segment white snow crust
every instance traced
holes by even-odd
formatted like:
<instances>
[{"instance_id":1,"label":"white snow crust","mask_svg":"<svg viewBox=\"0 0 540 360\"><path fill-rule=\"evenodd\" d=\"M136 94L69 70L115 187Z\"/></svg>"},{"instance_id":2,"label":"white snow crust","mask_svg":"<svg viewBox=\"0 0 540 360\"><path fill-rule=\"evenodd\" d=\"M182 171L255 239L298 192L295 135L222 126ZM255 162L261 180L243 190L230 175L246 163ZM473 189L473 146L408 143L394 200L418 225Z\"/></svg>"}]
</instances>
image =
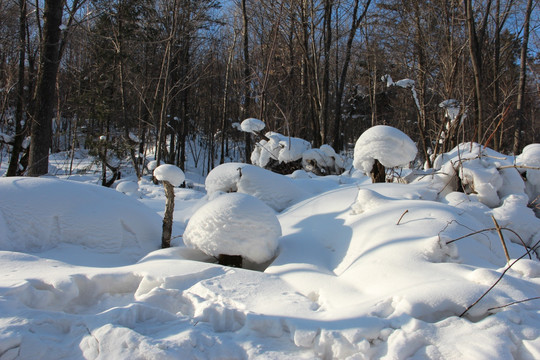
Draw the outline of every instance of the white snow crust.
<instances>
[{"instance_id":1,"label":"white snow crust","mask_svg":"<svg viewBox=\"0 0 540 360\"><path fill-rule=\"evenodd\" d=\"M216 257L221 254L230 255L240 255L253 263L263 263L271 259L275 254L278 244L278 239L281 235L281 227L273 209L255 197L240 193L228 193L215 198L197 210L189 221L183 236L184 242L186 246L198 249L209 255Z\"/></svg>"},{"instance_id":2,"label":"white snow crust","mask_svg":"<svg viewBox=\"0 0 540 360\"><path fill-rule=\"evenodd\" d=\"M183 171L178 167L174 165L168 164L163 164L157 167L156 167L154 171L154 175L158 181L166 181L170 183L174 186L179 186L183 183L185 179L185 175Z\"/></svg>"},{"instance_id":3,"label":"white snow crust","mask_svg":"<svg viewBox=\"0 0 540 360\"><path fill-rule=\"evenodd\" d=\"M397 167L404 167L416 157L417 151L416 145L406 134L395 128L384 125L377 125L368 129L360 136L355 145L353 166L367 174L371 172L375 159L379 160L382 165L388 168Z\"/></svg>"}]
</instances>

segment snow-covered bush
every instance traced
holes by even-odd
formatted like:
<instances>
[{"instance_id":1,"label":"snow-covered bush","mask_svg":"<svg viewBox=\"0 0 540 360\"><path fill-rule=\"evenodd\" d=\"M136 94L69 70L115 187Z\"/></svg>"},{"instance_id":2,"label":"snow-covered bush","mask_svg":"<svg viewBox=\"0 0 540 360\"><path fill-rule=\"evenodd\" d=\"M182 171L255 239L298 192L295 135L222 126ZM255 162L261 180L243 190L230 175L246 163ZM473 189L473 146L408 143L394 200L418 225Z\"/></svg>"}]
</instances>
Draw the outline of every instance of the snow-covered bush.
<instances>
[{"instance_id":1,"label":"snow-covered bush","mask_svg":"<svg viewBox=\"0 0 540 360\"><path fill-rule=\"evenodd\" d=\"M430 182L430 187L439 193L439 198L450 198L455 191L466 193L466 201L471 203L478 202L486 206L489 213L495 217L501 227L508 227L520 235L521 240L511 233L507 235L512 241L518 243L522 240L529 245L540 236L540 221L528 205L529 198L525 191L525 183L513 163L513 157L504 155L493 150L476 143L465 143L459 145L449 152L437 156L433 164L435 172L431 175L418 178L418 182ZM522 158L518 162L528 159L527 150ZM459 203L453 203L453 206L459 207Z\"/></svg>"},{"instance_id":2,"label":"snow-covered bush","mask_svg":"<svg viewBox=\"0 0 540 360\"><path fill-rule=\"evenodd\" d=\"M217 192L238 192L251 195L261 200L278 212L283 210L298 201L308 196L308 193L294 183L294 181L290 178L253 165L238 163L225 163L214 168L208 175L205 182L205 186L209 196Z\"/></svg>"},{"instance_id":3,"label":"snow-covered bush","mask_svg":"<svg viewBox=\"0 0 540 360\"><path fill-rule=\"evenodd\" d=\"M525 146L525 147L520 155L516 157L516 165L520 166L519 171L525 176L526 180L525 184L526 186L526 191L529 197L529 202L535 206L535 210L538 217L540 217L540 144L535 143Z\"/></svg>"},{"instance_id":4,"label":"snow-covered bush","mask_svg":"<svg viewBox=\"0 0 540 360\"><path fill-rule=\"evenodd\" d=\"M293 171L301 168L301 161L303 153L311 148L310 143L302 139L294 137L288 137L275 132L268 132L265 139L260 140L256 145L251 155L251 160L252 164L280 173L292 173Z\"/></svg>"},{"instance_id":5,"label":"snow-covered bush","mask_svg":"<svg viewBox=\"0 0 540 360\"><path fill-rule=\"evenodd\" d=\"M378 163L387 168L402 167L406 166L415 159L417 152L417 148L414 142L408 136L398 129L384 125L378 125L368 129L360 136L355 145L353 166L357 169L371 175L375 182L384 182L384 170Z\"/></svg>"},{"instance_id":6,"label":"snow-covered bush","mask_svg":"<svg viewBox=\"0 0 540 360\"><path fill-rule=\"evenodd\" d=\"M278 240L281 235L281 227L274 211L261 201L251 195L236 193L230 193L221 195L204 205L196 211L189 221L183 236L185 245L202 251L208 255L223 259L232 256L239 256L253 263L259 264L269 261L275 256L278 245Z\"/></svg>"}]
</instances>

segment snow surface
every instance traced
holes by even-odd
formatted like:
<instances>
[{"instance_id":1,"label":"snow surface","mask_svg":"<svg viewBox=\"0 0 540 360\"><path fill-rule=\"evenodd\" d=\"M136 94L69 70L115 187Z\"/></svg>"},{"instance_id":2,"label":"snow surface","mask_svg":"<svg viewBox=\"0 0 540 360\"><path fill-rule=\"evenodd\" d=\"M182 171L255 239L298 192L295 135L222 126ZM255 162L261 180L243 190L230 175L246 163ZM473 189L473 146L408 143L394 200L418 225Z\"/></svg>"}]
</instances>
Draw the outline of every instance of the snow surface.
<instances>
[{"instance_id":1,"label":"snow surface","mask_svg":"<svg viewBox=\"0 0 540 360\"><path fill-rule=\"evenodd\" d=\"M531 213L517 168L497 169L503 180L498 192L501 203L492 208L481 202L478 194L456 192L451 181L459 171L445 173L459 154L484 154L481 161L466 160L473 169L491 167L496 161L514 161L510 157L500 160L495 152L467 143L440 158L436 171L416 177L410 184L370 184L368 178L361 175L317 177L301 171L290 177L272 175L259 168L236 164L221 167L207 185L226 184L244 189L238 169L250 184L262 180L261 189L282 180L305 191L306 196L292 201L277 216L282 230L277 256L261 271L222 267L200 251L185 247L181 237L187 224L201 208L228 195L214 186L215 193L175 188L176 198L172 248L159 250L161 218L165 200L163 188L144 178L139 182L140 200L93 185L47 178L0 178L0 359L434 359L540 359L540 308L536 299L540 296L540 263L534 254L530 260L519 241L506 241L511 260L507 263L497 231L484 231L493 227L492 216L521 235L522 230L532 233L528 240L532 246L540 240L540 233L533 234ZM492 290L460 318L461 314L493 286ZM90 182L91 175L71 178ZM512 233L502 230L507 240Z\"/></svg>"},{"instance_id":2,"label":"snow surface","mask_svg":"<svg viewBox=\"0 0 540 360\"><path fill-rule=\"evenodd\" d=\"M183 171L178 167L174 165L168 164L163 164L155 168L154 173L155 178L159 181L166 181L175 186L179 186L183 183L185 179L185 175Z\"/></svg>"},{"instance_id":3,"label":"snow surface","mask_svg":"<svg viewBox=\"0 0 540 360\"><path fill-rule=\"evenodd\" d=\"M239 255L248 260L255 263L263 263L271 259L275 254L278 244L278 239L281 235L281 227L274 211L263 202L252 196L240 193L228 193L215 198L197 210L190 220L183 235L183 239L186 246L198 249L209 255L217 257L221 254L230 255Z\"/></svg>"},{"instance_id":4,"label":"snow surface","mask_svg":"<svg viewBox=\"0 0 540 360\"><path fill-rule=\"evenodd\" d=\"M384 125L378 125L368 129L360 136L355 145L353 166L367 174L371 172L375 159L379 160L382 165L388 168L399 167L404 167L416 157L417 149L415 144L406 134L395 128Z\"/></svg>"}]
</instances>

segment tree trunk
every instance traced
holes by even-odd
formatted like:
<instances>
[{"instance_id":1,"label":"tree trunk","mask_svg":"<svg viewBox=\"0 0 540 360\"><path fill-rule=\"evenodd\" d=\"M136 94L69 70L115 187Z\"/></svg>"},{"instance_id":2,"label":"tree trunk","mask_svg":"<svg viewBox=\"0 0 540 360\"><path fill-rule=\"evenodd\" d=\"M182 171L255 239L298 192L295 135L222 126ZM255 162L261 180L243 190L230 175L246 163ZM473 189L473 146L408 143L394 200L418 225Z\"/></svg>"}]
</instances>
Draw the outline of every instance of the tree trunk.
<instances>
[{"instance_id":1,"label":"tree trunk","mask_svg":"<svg viewBox=\"0 0 540 360\"><path fill-rule=\"evenodd\" d=\"M241 1L243 25L243 50L244 62L243 77L244 75L243 84L244 87L243 92L243 99L244 103L242 109L242 114L241 118L243 119L247 118L249 114L251 101L250 90L250 68L249 45L248 19L246 3L246 0ZM251 133L244 133L245 145L245 162L250 164L251 150L252 146L251 141Z\"/></svg>"},{"instance_id":2,"label":"tree trunk","mask_svg":"<svg viewBox=\"0 0 540 360\"><path fill-rule=\"evenodd\" d=\"M384 166L383 166L376 158L372 169L370 175L373 183L382 183L386 182L386 170Z\"/></svg>"},{"instance_id":3,"label":"tree trunk","mask_svg":"<svg viewBox=\"0 0 540 360\"><path fill-rule=\"evenodd\" d=\"M170 246L172 231L173 220L174 204L174 197L175 197L173 185L166 181L163 181L164 188L166 197L166 206L163 220L162 231L162 248L169 248Z\"/></svg>"},{"instance_id":4,"label":"tree trunk","mask_svg":"<svg viewBox=\"0 0 540 360\"><path fill-rule=\"evenodd\" d=\"M357 16L360 0L355 0L355 3L353 11L353 19L347 42L344 62L341 71L339 82L336 95L335 114L335 119L333 133L333 144L334 148L338 153L343 147L343 143L341 133L342 111L342 103L346 79L351 57L352 47L356 32L362 20L365 16L372 0L368 0L365 5L362 13L359 18Z\"/></svg>"},{"instance_id":5,"label":"tree trunk","mask_svg":"<svg viewBox=\"0 0 540 360\"><path fill-rule=\"evenodd\" d=\"M12 152L6 176L17 176L19 165L19 157L22 149L22 145L24 137L22 124L24 112L25 73L26 36L26 0L20 0L19 36L19 61L18 78L17 97L15 119L15 134Z\"/></svg>"},{"instance_id":6,"label":"tree trunk","mask_svg":"<svg viewBox=\"0 0 540 360\"><path fill-rule=\"evenodd\" d=\"M29 163L28 176L38 176L47 174L48 170L48 162L49 150L51 146L52 128L52 119L54 111L56 92L56 79L60 61L59 50L61 32L60 27L62 20L62 14L64 1L60 0L46 0L44 12L44 29L40 59L40 70L36 93L36 113L31 128L31 142L29 156Z\"/></svg>"},{"instance_id":7,"label":"tree trunk","mask_svg":"<svg viewBox=\"0 0 540 360\"><path fill-rule=\"evenodd\" d=\"M521 49L520 66L520 73L516 109L516 125L514 135L513 153L518 154L521 149L521 133L523 126L523 108L526 80L526 76L527 56L530 25L530 17L532 10L532 0L528 0L527 5L524 23L524 32Z\"/></svg>"}]
</instances>

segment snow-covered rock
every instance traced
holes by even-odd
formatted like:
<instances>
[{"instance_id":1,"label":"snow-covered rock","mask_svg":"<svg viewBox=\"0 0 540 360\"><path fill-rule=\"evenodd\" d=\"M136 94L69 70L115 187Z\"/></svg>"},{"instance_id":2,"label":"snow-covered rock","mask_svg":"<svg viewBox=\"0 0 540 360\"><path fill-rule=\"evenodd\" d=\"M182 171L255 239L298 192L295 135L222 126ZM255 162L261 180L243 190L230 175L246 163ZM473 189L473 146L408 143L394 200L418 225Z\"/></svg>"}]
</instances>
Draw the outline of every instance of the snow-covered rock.
<instances>
[{"instance_id":1,"label":"snow-covered rock","mask_svg":"<svg viewBox=\"0 0 540 360\"><path fill-rule=\"evenodd\" d=\"M161 218L154 212L133 198L125 196L114 190L100 186L48 178L0 178L0 250L19 251L43 251L54 247L61 243L81 245L105 253L120 253L129 254L136 258L158 248L161 231Z\"/></svg>"},{"instance_id":2,"label":"snow-covered rock","mask_svg":"<svg viewBox=\"0 0 540 360\"><path fill-rule=\"evenodd\" d=\"M378 125L368 129L360 136L355 145L353 166L367 174L371 172L375 160L377 160L384 166L388 168L399 167L404 167L416 158L417 148L414 142L408 136L398 129L384 125Z\"/></svg>"},{"instance_id":3,"label":"snow-covered rock","mask_svg":"<svg viewBox=\"0 0 540 360\"><path fill-rule=\"evenodd\" d=\"M261 201L250 195L238 193L230 193L219 196L198 209L189 221L183 236L186 246L196 248L209 255L216 257L221 254L230 255L239 255L246 259L255 263L263 263L269 260L275 255L278 244L278 239L281 235L281 227L274 211Z\"/></svg>"},{"instance_id":4,"label":"snow-covered rock","mask_svg":"<svg viewBox=\"0 0 540 360\"><path fill-rule=\"evenodd\" d=\"M185 175L183 171L178 167L174 165L168 164L163 164L154 169L154 174L155 178L159 181L166 181L170 183L174 186L179 186L183 183L185 179Z\"/></svg>"}]
</instances>

